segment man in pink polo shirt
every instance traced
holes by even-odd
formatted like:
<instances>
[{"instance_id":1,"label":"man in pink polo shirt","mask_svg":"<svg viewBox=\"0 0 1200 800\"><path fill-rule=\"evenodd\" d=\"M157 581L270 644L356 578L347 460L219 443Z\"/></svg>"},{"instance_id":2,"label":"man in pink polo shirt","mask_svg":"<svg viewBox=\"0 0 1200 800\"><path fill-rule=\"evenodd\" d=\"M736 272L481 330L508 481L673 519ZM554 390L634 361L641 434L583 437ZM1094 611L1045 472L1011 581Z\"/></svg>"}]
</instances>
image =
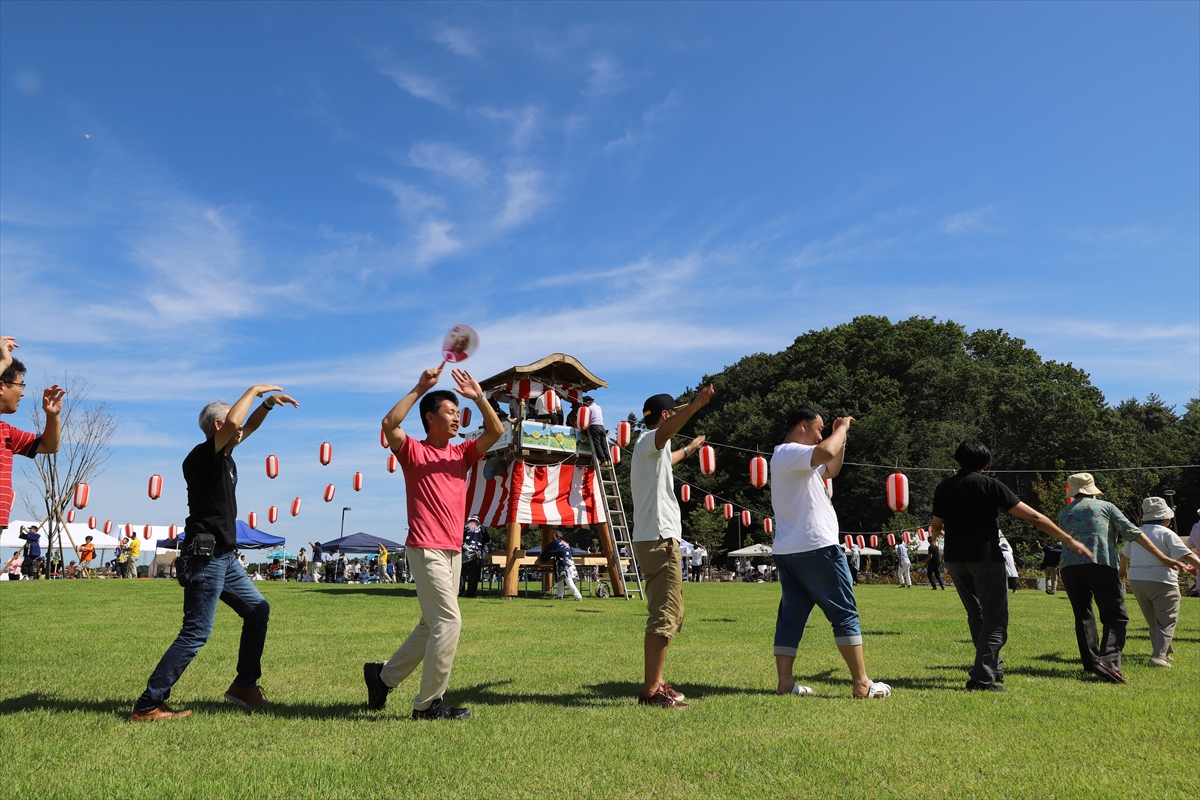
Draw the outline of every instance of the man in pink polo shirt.
<instances>
[{"instance_id":1,"label":"man in pink polo shirt","mask_svg":"<svg viewBox=\"0 0 1200 800\"><path fill-rule=\"evenodd\" d=\"M384 709L388 693L423 663L421 683L413 704L412 719L464 719L470 716L469 709L449 707L442 699L448 685L461 625L457 596L461 572L461 553L466 514L467 477L472 466L500 437L504 429L476 380L465 370L452 371L459 395L476 402L485 424L485 432L476 439L451 446L450 441L458 432L460 421L457 397L448 390L430 391L439 380L441 369L424 370L416 386L395 405L381 423L388 443L402 466L406 484L409 531L405 544L408 567L415 583L421 614L418 625L387 663L364 663L369 710ZM419 398L420 418L427 435L421 442L405 434L399 425Z\"/></svg>"}]
</instances>

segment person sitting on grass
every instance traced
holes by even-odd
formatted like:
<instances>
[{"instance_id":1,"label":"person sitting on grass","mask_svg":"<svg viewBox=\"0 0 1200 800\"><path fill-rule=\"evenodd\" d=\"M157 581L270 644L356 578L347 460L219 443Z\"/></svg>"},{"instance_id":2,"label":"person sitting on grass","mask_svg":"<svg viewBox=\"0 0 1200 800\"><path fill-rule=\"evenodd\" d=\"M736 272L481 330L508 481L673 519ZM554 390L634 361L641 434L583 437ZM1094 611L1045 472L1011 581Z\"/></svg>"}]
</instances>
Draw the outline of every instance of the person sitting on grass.
<instances>
[{"instance_id":1,"label":"person sitting on grass","mask_svg":"<svg viewBox=\"0 0 1200 800\"><path fill-rule=\"evenodd\" d=\"M297 402L270 384L251 386L232 407L220 401L206 405L199 415L199 426L207 438L190 452L182 464L187 487L189 511L177 579L183 586L183 622L179 634L158 663L132 713L132 721L164 720L189 716L190 710L175 711L166 704L174 685L211 635L219 599L231 607L243 620L236 676L223 698L247 709L269 705L257 683L261 675L261 660L269 619L269 604L248 577L236 551L237 469L231 453L263 423L272 408L286 403L298 408ZM254 398L267 395L257 409L246 418Z\"/></svg>"},{"instance_id":2,"label":"person sitting on grass","mask_svg":"<svg viewBox=\"0 0 1200 800\"><path fill-rule=\"evenodd\" d=\"M1024 503L1006 485L982 473L990 467L991 453L981 441L968 438L959 443L954 455L960 471L939 483L934 492L930 536L934 539L944 534L944 562L967 613L971 639L977 653L965 688L970 691L1003 691L1003 661L999 652L1007 640L1008 616L1007 577L997 517L1001 510L1031 523L1040 530L1061 541L1074 552L1091 555L1089 549L1040 513Z\"/></svg>"},{"instance_id":3,"label":"person sitting on grass","mask_svg":"<svg viewBox=\"0 0 1200 800\"><path fill-rule=\"evenodd\" d=\"M1120 540L1130 541L1138 544L1167 569L1180 569L1184 565L1164 554L1142 530L1132 524L1114 504L1097 499L1102 494L1090 473L1078 473L1067 477L1067 495L1074 500L1059 512L1059 525L1087 544L1089 552L1065 552L1061 561L1060 575L1075 617L1077 642L1084 670L1114 683L1127 684L1122 668L1122 656L1129 616L1124 601L1124 589L1118 575ZM1103 628L1102 636L1098 634L1092 603L1094 599Z\"/></svg>"},{"instance_id":4,"label":"person sitting on grass","mask_svg":"<svg viewBox=\"0 0 1200 800\"><path fill-rule=\"evenodd\" d=\"M709 384L700 390L686 407L676 413L674 397L660 393L647 399L642 410L645 430L634 447L630 470L631 495L634 508L633 546L638 568L642 570L649 614L644 637L644 682L637 704L676 709L688 708L683 696L664 679L663 671L668 647L673 636L681 629L684 618L681 559L679 549L682 536L681 514L674 486L673 465L703 447L705 436L699 436L678 452L671 449L671 441L687 421L710 401L716 390Z\"/></svg>"},{"instance_id":5,"label":"person sitting on grass","mask_svg":"<svg viewBox=\"0 0 1200 800\"><path fill-rule=\"evenodd\" d=\"M465 369L451 372L459 394L477 404L485 424L485 432L475 439L452 445L449 441L457 435L460 422L458 403L453 391L431 391L440 378L441 368L425 370L414 388L403 397L381 421L387 443L400 462L405 478L409 530L405 543L406 559L415 581L421 615L417 626L386 663L365 663L363 669L370 710L384 709L388 693L422 664L421 683L413 703L413 720L465 719L471 715L469 709L451 707L444 702L462 623L457 598L461 575L461 553L466 515L467 480L472 466L501 436L504 428L477 381ZM427 435L423 441L407 435L400 425L418 399L421 422Z\"/></svg>"},{"instance_id":6,"label":"person sitting on grass","mask_svg":"<svg viewBox=\"0 0 1200 800\"><path fill-rule=\"evenodd\" d=\"M889 684L870 680L865 663L860 625L849 564L839 541L837 515L825 490L823 479L837 477L843 464L848 430L854 419L850 417L835 418L829 438L823 436L824 420L819 410L804 404L792 410L785 419L785 441L776 447L771 461L771 500L777 527L772 552L782 592L777 614L774 643L778 695L812 695L814 690L797 682L793 670L799 644L814 605L819 607L833 627L834 642L852 674L852 694L858 698L884 699L892 694Z\"/></svg>"}]
</instances>

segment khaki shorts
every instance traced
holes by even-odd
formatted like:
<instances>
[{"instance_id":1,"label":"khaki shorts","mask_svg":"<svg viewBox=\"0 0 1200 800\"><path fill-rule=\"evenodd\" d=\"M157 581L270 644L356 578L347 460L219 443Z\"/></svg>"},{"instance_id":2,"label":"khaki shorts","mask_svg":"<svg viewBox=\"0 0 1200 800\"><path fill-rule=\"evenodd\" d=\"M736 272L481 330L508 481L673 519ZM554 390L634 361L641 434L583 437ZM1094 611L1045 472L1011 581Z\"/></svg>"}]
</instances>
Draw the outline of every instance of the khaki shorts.
<instances>
[{"instance_id":1,"label":"khaki shorts","mask_svg":"<svg viewBox=\"0 0 1200 800\"><path fill-rule=\"evenodd\" d=\"M677 539L659 537L657 541L639 541L633 543L636 559L645 579L645 586L649 616L646 629L647 633L670 639L681 629L684 618L684 605L682 595L682 581L681 558Z\"/></svg>"}]
</instances>

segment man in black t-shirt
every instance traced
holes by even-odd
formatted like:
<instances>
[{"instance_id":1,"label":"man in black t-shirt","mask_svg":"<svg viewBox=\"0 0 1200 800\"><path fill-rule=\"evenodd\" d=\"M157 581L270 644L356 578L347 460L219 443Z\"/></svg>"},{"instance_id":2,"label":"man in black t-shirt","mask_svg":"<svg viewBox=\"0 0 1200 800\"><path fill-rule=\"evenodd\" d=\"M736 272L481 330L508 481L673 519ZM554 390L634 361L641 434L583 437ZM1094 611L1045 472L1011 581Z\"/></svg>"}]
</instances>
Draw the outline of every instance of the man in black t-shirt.
<instances>
[{"instance_id":1,"label":"man in black t-shirt","mask_svg":"<svg viewBox=\"0 0 1200 800\"><path fill-rule=\"evenodd\" d=\"M182 464L188 491L189 514L185 528L185 540L177 566L177 578L184 588L182 629L149 678L146 690L135 704L132 721L162 720L190 716L190 710L176 711L166 705L171 689L211 634L218 600L227 603L243 620L236 676L224 698L248 709L268 705L258 685L270 607L238 561L236 550L236 497L237 469L230 453L262 424L271 408L283 404L299 405L285 394L269 394L260 406L246 418L254 398L282 390L277 385L252 385L231 408L222 402L211 403L200 412L199 424L207 439L191 451Z\"/></svg>"},{"instance_id":2,"label":"man in black t-shirt","mask_svg":"<svg viewBox=\"0 0 1200 800\"><path fill-rule=\"evenodd\" d=\"M1045 593L1052 595L1056 593L1059 575L1059 566L1063 548L1051 546L1043 548L1040 540L1037 544L1038 549L1043 552L1043 562L1041 566L1045 577Z\"/></svg>"},{"instance_id":3,"label":"man in black t-shirt","mask_svg":"<svg viewBox=\"0 0 1200 800\"><path fill-rule=\"evenodd\" d=\"M1007 580L997 521L998 513L1004 511L1031 523L1077 552L1084 553L1087 549L1043 515L1022 502L1008 487L983 473L990 466L991 454L984 444L974 439L964 439L953 454L960 471L938 484L934 494L931 536L933 542L944 533L944 562L966 611L976 657L966 685L967 690L1003 691L1003 660L999 653L1007 638L1008 613Z\"/></svg>"},{"instance_id":4,"label":"man in black t-shirt","mask_svg":"<svg viewBox=\"0 0 1200 800\"><path fill-rule=\"evenodd\" d=\"M490 536L477 515L472 515L468 520L464 529L462 556L463 563L459 594L471 598L476 597L479 583L481 579L484 561L487 557L490 543Z\"/></svg>"}]
</instances>

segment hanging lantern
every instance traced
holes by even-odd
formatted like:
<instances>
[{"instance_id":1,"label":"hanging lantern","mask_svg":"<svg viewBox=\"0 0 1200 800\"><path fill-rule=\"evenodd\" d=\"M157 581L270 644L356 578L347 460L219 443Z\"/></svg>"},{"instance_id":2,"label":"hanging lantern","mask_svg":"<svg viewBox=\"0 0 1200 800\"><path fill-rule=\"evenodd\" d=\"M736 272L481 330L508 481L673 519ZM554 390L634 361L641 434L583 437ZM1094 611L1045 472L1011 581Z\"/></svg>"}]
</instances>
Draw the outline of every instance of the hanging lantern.
<instances>
[{"instance_id":1,"label":"hanging lantern","mask_svg":"<svg viewBox=\"0 0 1200 800\"><path fill-rule=\"evenodd\" d=\"M680 501L686 503L690 501L690 485L687 484L683 484L680 489Z\"/></svg>"},{"instance_id":2,"label":"hanging lantern","mask_svg":"<svg viewBox=\"0 0 1200 800\"><path fill-rule=\"evenodd\" d=\"M269 523L275 523L278 519L278 507L273 505L269 507L268 514L268 519Z\"/></svg>"},{"instance_id":3,"label":"hanging lantern","mask_svg":"<svg viewBox=\"0 0 1200 800\"><path fill-rule=\"evenodd\" d=\"M297 516L300 512L302 504L301 498L295 497L292 502L290 512L293 517Z\"/></svg>"},{"instance_id":4,"label":"hanging lantern","mask_svg":"<svg viewBox=\"0 0 1200 800\"><path fill-rule=\"evenodd\" d=\"M66 523L73 523L75 519L75 509L69 509L66 514Z\"/></svg>"},{"instance_id":5,"label":"hanging lantern","mask_svg":"<svg viewBox=\"0 0 1200 800\"><path fill-rule=\"evenodd\" d=\"M88 525L89 529L94 530L97 526L97 518L94 516L90 516L88 520Z\"/></svg>"},{"instance_id":6,"label":"hanging lantern","mask_svg":"<svg viewBox=\"0 0 1200 800\"><path fill-rule=\"evenodd\" d=\"M904 531L902 535L903 536L903 540L906 545L911 543L912 538L912 534L908 531Z\"/></svg>"},{"instance_id":7,"label":"hanging lantern","mask_svg":"<svg viewBox=\"0 0 1200 800\"><path fill-rule=\"evenodd\" d=\"M363 476L361 472L355 472L353 479L353 487L355 492L361 491L363 484Z\"/></svg>"},{"instance_id":8,"label":"hanging lantern","mask_svg":"<svg viewBox=\"0 0 1200 800\"><path fill-rule=\"evenodd\" d=\"M857 544L860 549L864 547L865 543L863 535L857 535L856 540Z\"/></svg>"},{"instance_id":9,"label":"hanging lantern","mask_svg":"<svg viewBox=\"0 0 1200 800\"><path fill-rule=\"evenodd\" d=\"M148 496L153 500L157 500L161 496L162 486L162 476L159 474L154 474L149 478L148 489Z\"/></svg>"},{"instance_id":10,"label":"hanging lantern","mask_svg":"<svg viewBox=\"0 0 1200 800\"><path fill-rule=\"evenodd\" d=\"M126 537L133 538L133 533L132 524L126 523L124 527L124 534Z\"/></svg>"},{"instance_id":11,"label":"hanging lantern","mask_svg":"<svg viewBox=\"0 0 1200 800\"><path fill-rule=\"evenodd\" d=\"M547 390L544 394L544 403L547 414L555 414L559 409L559 400L557 394L552 390Z\"/></svg>"},{"instance_id":12,"label":"hanging lantern","mask_svg":"<svg viewBox=\"0 0 1200 800\"><path fill-rule=\"evenodd\" d=\"M275 479L279 473L279 462L277 456L273 455L268 455L266 459L266 474L269 479Z\"/></svg>"},{"instance_id":13,"label":"hanging lantern","mask_svg":"<svg viewBox=\"0 0 1200 800\"><path fill-rule=\"evenodd\" d=\"M712 446L704 445L700 451L700 468L702 473L707 476L715 475L716 469L715 450Z\"/></svg>"},{"instance_id":14,"label":"hanging lantern","mask_svg":"<svg viewBox=\"0 0 1200 800\"><path fill-rule=\"evenodd\" d=\"M82 509L86 507L90 496L90 486L86 483L79 483L75 488L73 496L73 500L74 504L77 509Z\"/></svg>"},{"instance_id":15,"label":"hanging lantern","mask_svg":"<svg viewBox=\"0 0 1200 800\"><path fill-rule=\"evenodd\" d=\"M822 478L823 485L825 494L828 499L832 500L833 494L833 484L831 478Z\"/></svg>"},{"instance_id":16,"label":"hanging lantern","mask_svg":"<svg viewBox=\"0 0 1200 800\"><path fill-rule=\"evenodd\" d=\"M734 513L733 505L730 503L724 503L724 517L728 520L732 520Z\"/></svg>"},{"instance_id":17,"label":"hanging lantern","mask_svg":"<svg viewBox=\"0 0 1200 800\"><path fill-rule=\"evenodd\" d=\"M708 494L705 496L704 503L705 509L710 512L715 510L715 500L712 494Z\"/></svg>"},{"instance_id":18,"label":"hanging lantern","mask_svg":"<svg viewBox=\"0 0 1200 800\"><path fill-rule=\"evenodd\" d=\"M908 506L909 498L908 478L902 472L896 472L887 477L885 482L888 508L897 513L904 511Z\"/></svg>"},{"instance_id":19,"label":"hanging lantern","mask_svg":"<svg viewBox=\"0 0 1200 800\"><path fill-rule=\"evenodd\" d=\"M895 547L896 543L896 538L894 533L888 533L886 539L887 537L887 544L891 547Z\"/></svg>"},{"instance_id":20,"label":"hanging lantern","mask_svg":"<svg viewBox=\"0 0 1200 800\"><path fill-rule=\"evenodd\" d=\"M466 428L470 425L472 414L472 410L469 406L462 409L460 413L460 428Z\"/></svg>"},{"instance_id":21,"label":"hanging lantern","mask_svg":"<svg viewBox=\"0 0 1200 800\"><path fill-rule=\"evenodd\" d=\"M628 447L631 441L631 427L627 419L618 423L616 431L616 437L618 445L622 447Z\"/></svg>"},{"instance_id":22,"label":"hanging lantern","mask_svg":"<svg viewBox=\"0 0 1200 800\"><path fill-rule=\"evenodd\" d=\"M171 540L176 540L178 537L178 525L170 525L168 531L168 538Z\"/></svg>"},{"instance_id":23,"label":"hanging lantern","mask_svg":"<svg viewBox=\"0 0 1200 800\"><path fill-rule=\"evenodd\" d=\"M145 525L143 532L143 538L148 541L152 535L152 525Z\"/></svg>"},{"instance_id":24,"label":"hanging lantern","mask_svg":"<svg viewBox=\"0 0 1200 800\"><path fill-rule=\"evenodd\" d=\"M590 426L591 418L591 412L590 407L586 405L582 405L577 409L576 422L578 429L585 430Z\"/></svg>"},{"instance_id":25,"label":"hanging lantern","mask_svg":"<svg viewBox=\"0 0 1200 800\"><path fill-rule=\"evenodd\" d=\"M764 532L768 535L773 534L773 521L771 517L766 517L763 521L763 526Z\"/></svg>"},{"instance_id":26,"label":"hanging lantern","mask_svg":"<svg viewBox=\"0 0 1200 800\"><path fill-rule=\"evenodd\" d=\"M1068 505L1072 504L1075 498L1070 496L1070 486L1068 483L1065 487L1065 492L1067 496L1066 501Z\"/></svg>"},{"instance_id":27,"label":"hanging lantern","mask_svg":"<svg viewBox=\"0 0 1200 800\"><path fill-rule=\"evenodd\" d=\"M393 473L397 470L398 466L398 458L393 454L388 457L386 466L388 473Z\"/></svg>"},{"instance_id":28,"label":"hanging lantern","mask_svg":"<svg viewBox=\"0 0 1200 800\"><path fill-rule=\"evenodd\" d=\"M320 445L319 452L319 460L322 465L330 465L332 458L332 446L330 442L324 442Z\"/></svg>"},{"instance_id":29,"label":"hanging lantern","mask_svg":"<svg viewBox=\"0 0 1200 800\"><path fill-rule=\"evenodd\" d=\"M615 445L610 446L611 460L614 465L615 465L620 463L621 455L621 451L619 447Z\"/></svg>"},{"instance_id":30,"label":"hanging lantern","mask_svg":"<svg viewBox=\"0 0 1200 800\"><path fill-rule=\"evenodd\" d=\"M380 434L380 441L381 447L388 449L388 443L386 433L382 428Z\"/></svg>"},{"instance_id":31,"label":"hanging lantern","mask_svg":"<svg viewBox=\"0 0 1200 800\"><path fill-rule=\"evenodd\" d=\"M762 456L755 456L750 461L749 467L750 479L751 484L756 488L761 488L767 484L768 480L768 469L767 460Z\"/></svg>"},{"instance_id":32,"label":"hanging lantern","mask_svg":"<svg viewBox=\"0 0 1200 800\"><path fill-rule=\"evenodd\" d=\"M849 549L853 547L853 541L852 536L846 535L844 538L844 543L846 548Z\"/></svg>"},{"instance_id":33,"label":"hanging lantern","mask_svg":"<svg viewBox=\"0 0 1200 800\"><path fill-rule=\"evenodd\" d=\"M918 539L922 542L926 541L928 537L928 533L926 529L919 529L917 532Z\"/></svg>"},{"instance_id":34,"label":"hanging lantern","mask_svg":"<svg viewBox=\"0 0 1200 800\"><path fill-rule=\"evenodd\" d=\"M752 516L750 510L744 509L741 513L741 522L744 527L749 527L752 522Z\"/></svg>"},{"instance_id":35,"label":"hanging lantern","mask_svg":"<svg viewBox=\"0 0 1200 800\"><path fill-rule=\"evenodd\" d=\"M326 486L324 493L324 501L328 503L332 501L335 495L336 489L335 485L331 483Z\"/></svg>"},{"instance_id":36,"label":"hanging lantern","mask_svg":"<svg viewBox=\"0 0 1200 800\"><path fill-rule=\"evenodd\" d=\"M247 522L250 528L257 529L258 521L258 517L256 512L253 511L248 514L248 518Z\"/></svg>"},{"instance_id":37,"label":"hanging lantern","mask_svg":"<svg viewBox=\"0 0 1200 800\"><path fill-rule=\"evenodd\" d=\"M871 535L869 540L871 548L877 548L879 540L877 535Z\"/></svg>"},{"instance_id":38,"label":"hanging lantern","mask_svg":"<svg viewBox=\"0 0 1200 800\"><path fill-rule=\"evenodd\" d=\"M103 527L103 531L106 535L111 534L113 528L113 524L111 520L106 520Z\"/></svg>"}]
</instances>

